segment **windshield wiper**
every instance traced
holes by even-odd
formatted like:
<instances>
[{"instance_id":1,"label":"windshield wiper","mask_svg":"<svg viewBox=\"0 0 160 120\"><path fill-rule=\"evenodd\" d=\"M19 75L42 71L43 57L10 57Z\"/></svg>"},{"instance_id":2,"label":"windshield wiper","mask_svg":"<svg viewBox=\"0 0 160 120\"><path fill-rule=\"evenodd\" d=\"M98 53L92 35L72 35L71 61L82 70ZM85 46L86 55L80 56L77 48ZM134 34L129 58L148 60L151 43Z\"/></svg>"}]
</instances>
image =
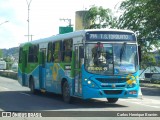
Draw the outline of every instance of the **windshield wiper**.
<instances>
[{"instance_id":1,"label":"windshield wiper","mask_svg":"<svg viewBox=\"0 0 160 120\"><path fill-rule=\"evenodd\" d=\"M123 54L125 53L126 49L126 42L124 42L121 48L120 53L120 62L121 64Z\"/></svg>"}]
</instances>

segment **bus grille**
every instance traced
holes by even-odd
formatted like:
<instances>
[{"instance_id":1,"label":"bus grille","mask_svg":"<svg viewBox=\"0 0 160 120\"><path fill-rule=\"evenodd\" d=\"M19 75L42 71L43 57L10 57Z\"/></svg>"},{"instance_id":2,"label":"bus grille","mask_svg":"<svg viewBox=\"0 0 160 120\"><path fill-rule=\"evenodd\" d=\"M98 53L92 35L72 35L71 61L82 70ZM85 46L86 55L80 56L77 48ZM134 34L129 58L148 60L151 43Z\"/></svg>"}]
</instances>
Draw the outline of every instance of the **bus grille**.
<instances>
[{"instance_id":1,"label":"bus grille","mask_svg":"<svg viewBox=\"0 0 160 120\"><path fill-rule=\"evenodd\" d=\"M114 87L119 88L121 87L122 88L126 86L124 85L117 85ZM112 85L100 85L103 87L108 87L112 88Z\"/></svg>"},{"instance_id":2,"label":"bus grille","mask_svg":"<svg viewBox=\"0 0 160 120\"><path fill-rule=\"evenodd\" d=\"M124 83L129 79L123 78L96 78L96 80L100 81L98 82L107 83Z\"/></svg>"},{"instance_id":3,"label":"bus grille","mask_svg":"<svg viewBox=\"0 0 160 120\"><path fill-rule=\"evenodd\" d=\"M104 90L104 93L107 94L111 95L112 94L121 94L122 92L122 90Z\"/></svg>"}]
</instances>

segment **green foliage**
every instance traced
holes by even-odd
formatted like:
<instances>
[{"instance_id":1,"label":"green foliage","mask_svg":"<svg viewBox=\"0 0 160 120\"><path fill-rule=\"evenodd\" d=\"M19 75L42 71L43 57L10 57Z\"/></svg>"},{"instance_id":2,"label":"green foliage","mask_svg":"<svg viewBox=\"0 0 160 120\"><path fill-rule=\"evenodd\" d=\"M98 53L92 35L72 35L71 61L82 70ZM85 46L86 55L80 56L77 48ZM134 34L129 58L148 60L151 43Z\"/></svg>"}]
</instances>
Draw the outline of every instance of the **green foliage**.
<instances>
[{"instance_id":1,"label":"green foliage","mask_svg":"<svg viewBox=\"0 0 160 120\"><path fill-rule=\"evenodd\" d=\"M144 69L149 66L157 66L156 60L154 54L153 53L149 53L145 52L147 53L142 54L142 61L143 59L142 63L142 67L141 65L142 69Z\"/></svg>"},{"instance_id":2,"label":"green foliage","mask_svg":"<svg viewBox=\"0 0 160 120\"><path fill-rule=\"evenodd\" d=\"M0 50L0 58L3 58L3 53L1 49Z\"/></svg>"},{"instance_id":3,"label":"green foliage","mask_svg":"<svg viewBox=\"0 0 160 120\"><path fill-rule=\"evenodd\" d=\"M155 45L157 47L158 42L157 41L160 37L159 33L160 31L160 13L159 15L160 8L160 4L159 0L126 0L121 3L120 9L124 11L123 15L120 16L119 21L118 27L121 28L131 29L132 30L136 32L137 31L139 32L138 39L138 41L141 46L143 51L146 52L152 49L151 45ZM147 46L147 42L149 43Z\"/></svg>"},{"instance_id":4,"label":"green foliage","mask_svg":"<svg viewBox=\"0 0 160 120\"><path fill-rule=\"evenodd\" d=\"M115 28L117 24L116 23L117 19L116 21L116 17L114 17L113 18L112 13L110 9L104 9L104 8L100 6L101 7L93 6L92 6L87 13L85 17L85 21L90 21L91 25L86 27L85 29L94 29L92 28L97 29L109 27L110 28Z\"/></svg>"},{"instance_id":5,"label":"green foliage","mask_svg":"<svg viewBox=\"0 0 160 120\"><path fill-rule=\"evenodd\" d=\"M12 62L14 61L10 58L12 57L6 57L5 56L4 61L8 62Z\"/></svg>"},{"instance_id":6,"label":"green foliage","mask_svg":"<svg viewBox=\"0 0 160 120\"><path fill-rule=\"evenodd\" d=\"M160 80L155 80L151 81L152 83L156 84L160 84Z\"/></svg>"}]
</instances>

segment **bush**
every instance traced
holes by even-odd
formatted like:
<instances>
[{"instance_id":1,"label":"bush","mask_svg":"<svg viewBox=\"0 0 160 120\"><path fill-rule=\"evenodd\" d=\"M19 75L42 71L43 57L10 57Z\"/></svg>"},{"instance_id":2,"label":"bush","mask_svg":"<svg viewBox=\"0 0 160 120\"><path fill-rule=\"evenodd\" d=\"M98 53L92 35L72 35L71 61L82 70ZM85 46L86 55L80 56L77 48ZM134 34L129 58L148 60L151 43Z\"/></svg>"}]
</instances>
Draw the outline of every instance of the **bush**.
<instances>
[{"instance_id":1,"label":"bush","mask_svg":"<svg viewBox=\"0 0 160 120\"><path fill-rule=\"evenodd\" d=\"M151 83L158 84L160 84L160 80L151 80Z\"/></svg>"}]
</instances>

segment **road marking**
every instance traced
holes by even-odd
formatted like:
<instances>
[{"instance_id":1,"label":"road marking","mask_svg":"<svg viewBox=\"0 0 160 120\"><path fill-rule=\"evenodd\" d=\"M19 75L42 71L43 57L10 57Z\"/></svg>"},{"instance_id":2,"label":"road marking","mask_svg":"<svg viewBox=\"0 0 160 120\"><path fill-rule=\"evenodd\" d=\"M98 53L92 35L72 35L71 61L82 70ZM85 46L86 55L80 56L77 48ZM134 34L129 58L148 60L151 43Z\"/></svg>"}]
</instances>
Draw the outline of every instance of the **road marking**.
<instances>
[{"instance_id":1,"label":"road marking","mask_svg":"<svg viewBox=\"0 0 160 120\"><path fill-rule=\"evenodd\" d=\"M158 100L151 99L147 98L142 98L144 99L121 99L122 101L129 102L141 105L146 106L157 108L160 108L160 101Z\"/></svg>"},{"instance_id":2,"label":"road marking","mask_svg":"<svg viewBox=\"0 0 160 120\"><path fill-rule=\"evenodd\" d=\"M20 92L20 94L30 96L32 95L26 93Z\"/></svg>"}]
</instances>

